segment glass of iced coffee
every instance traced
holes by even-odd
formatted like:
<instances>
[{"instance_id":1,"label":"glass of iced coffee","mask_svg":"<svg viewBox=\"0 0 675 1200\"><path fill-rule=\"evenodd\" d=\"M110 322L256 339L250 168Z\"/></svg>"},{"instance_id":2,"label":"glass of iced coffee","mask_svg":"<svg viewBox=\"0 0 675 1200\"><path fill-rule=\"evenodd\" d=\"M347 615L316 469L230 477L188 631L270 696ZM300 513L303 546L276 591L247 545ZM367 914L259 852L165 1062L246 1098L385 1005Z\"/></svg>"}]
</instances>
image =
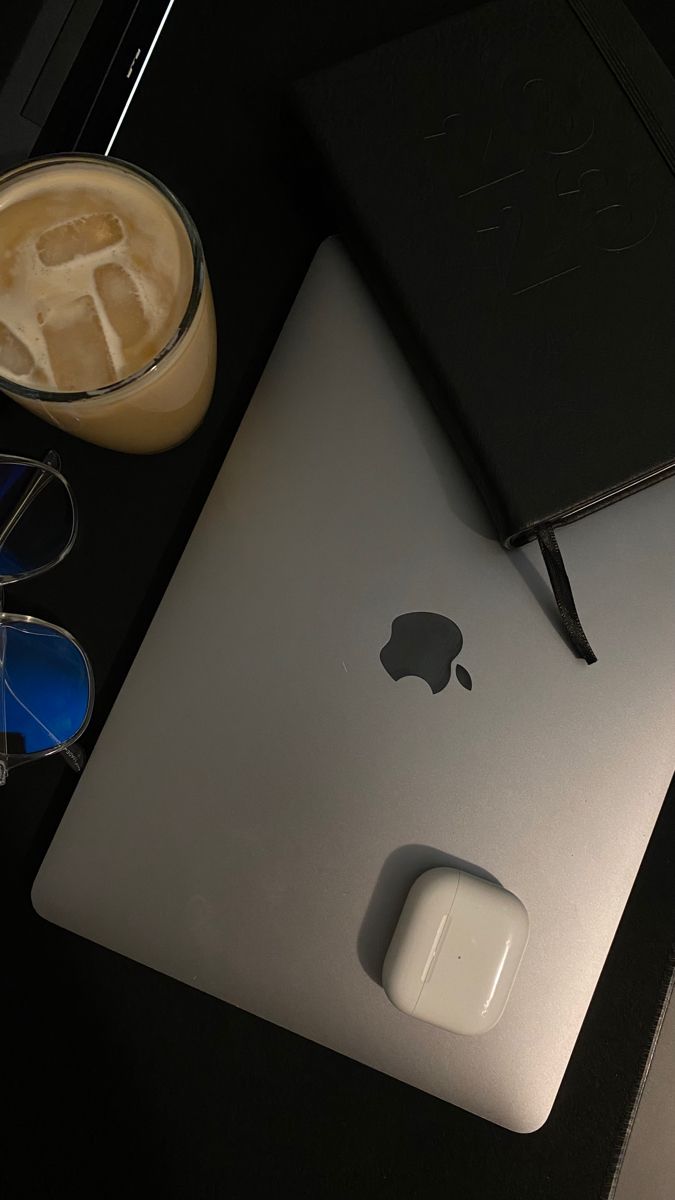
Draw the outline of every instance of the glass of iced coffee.
<instances>
[{"instance_id":1,"label":"glass of iced coffee","mask_svg":"<svg viewBox=\"0 0 675 1200\"><path fill-rule=\"evenodd\" d=\"M30 411L80 438L117 450L138 453L160 452L185 440L202 421L212 395L216 362L216 329L212 297L199 235L187 211L165 186L143 170L112 158L74 154L37 159L0 176L0 388Z\"/></svg>"}]
</instances>

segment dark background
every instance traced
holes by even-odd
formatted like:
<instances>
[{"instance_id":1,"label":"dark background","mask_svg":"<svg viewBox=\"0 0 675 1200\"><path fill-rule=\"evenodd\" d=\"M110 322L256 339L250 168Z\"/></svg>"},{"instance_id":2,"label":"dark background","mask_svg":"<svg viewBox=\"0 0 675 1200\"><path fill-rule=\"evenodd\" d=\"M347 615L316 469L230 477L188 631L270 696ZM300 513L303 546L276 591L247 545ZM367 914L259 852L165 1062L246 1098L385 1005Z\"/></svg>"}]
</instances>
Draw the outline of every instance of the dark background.
<instances>
[{"instance_id":1,"label":"dark background","mask_svg":"<svg viewBox=\"0 0 675 1200\"><path fill-rule=\"evenodd\" d=\"M544 1129L527 1137L509 1133L42 922L30 909L30 885L75 783L58 757L15 772L0 798L0 877L3 889L4 1009L1 1082L6 1103L1 1155L6 1200L22 1197L153 1195L199 1200L287 1187L297 1196L414 1197L453 1190L467 1198L592 1200L606 1193L663 994L675 919L675 792L669 794L553 1111ZM199 0L177 0L113 151L152 170L183 198L202 233L218 308L220 362L214 400L205 424L185 446L158 458L129 458L63 437L0 397L0 449L40 457L50 446L58 449L80 505L81 533L70 558L46 576L11 588L11 609L55 620L73 631L92 657L98 688L94 719L84 743L91 747L159 601L315 248L332 226L316 197L282 103L289 79L467 6L426 0L255 0L236 10ZM672 70L675 65L675 39L668 13L653 0L634 0L630 7Z\"/></svg>"}]
</instances>

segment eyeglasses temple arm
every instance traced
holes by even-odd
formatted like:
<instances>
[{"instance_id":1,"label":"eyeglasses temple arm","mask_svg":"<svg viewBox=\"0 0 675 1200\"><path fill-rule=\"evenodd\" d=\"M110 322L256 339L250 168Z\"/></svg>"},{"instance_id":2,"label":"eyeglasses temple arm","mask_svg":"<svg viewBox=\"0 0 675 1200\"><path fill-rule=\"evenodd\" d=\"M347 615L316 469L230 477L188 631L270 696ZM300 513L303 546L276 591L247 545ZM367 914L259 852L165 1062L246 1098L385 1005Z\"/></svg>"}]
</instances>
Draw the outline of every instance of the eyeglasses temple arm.
<instances>
[{"instance_id":1,"label":"eyeglasses temple arm","mask_svg":"<svg viewBox=\"0 0 675 1200\"><path fill-rule=\"evenodd\" d=\"M70 768L79 774L83 768L86 756L81 746L75 743L69 747L61 750L60 753ZM0 788L6 783L8 775L7 763L2 759L0 759Z\"/></svg>"},{"instance_id":2,"label":"eyeglasses temple arm","mask_svg":"<svg viewBox=\"0 0 675 1200\"><path fill-rule=\"evenodd\" d=\"M4 544L7 538L31 503L49 483L53 477L47 472L36 470L34 476L13 511L7 519L4 526L0 530L0 549ZM57 452L49 451L42 460L45 465L60 470L60 458Z\"/></svg>"},{"instance_id":3,"label":"eyeglasses temple arm","mask_svg":"<svg viewBox=\"0 0 675 1200\"><path fill-rule=\"evenodd\" d=\"M60 752L68 766L78 774L82 771L86 758L85 754L82 748L79 744L75 743L70 746L63 749Z\"/></svg>"}]
</instances>

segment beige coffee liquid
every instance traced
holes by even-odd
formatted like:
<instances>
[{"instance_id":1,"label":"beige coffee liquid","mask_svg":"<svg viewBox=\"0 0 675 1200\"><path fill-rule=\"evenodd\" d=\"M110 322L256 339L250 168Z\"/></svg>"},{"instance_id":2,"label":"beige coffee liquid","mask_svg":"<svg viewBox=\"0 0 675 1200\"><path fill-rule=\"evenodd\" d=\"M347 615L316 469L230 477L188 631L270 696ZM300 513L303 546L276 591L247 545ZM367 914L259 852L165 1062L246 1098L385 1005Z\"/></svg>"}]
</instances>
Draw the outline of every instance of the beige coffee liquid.
<instances>
[{"instance_id":1,"label":"beige coffee liquid","mask_svg":"<svg viewBox=\"0 0 675 1200\"><path fill-rule=\"evenodd\" d=\"M215 328L208 280L191 327L144 377L128 380L158 356L176 335L187 308L193 285L193 252L179 213L157 189L133 172L108 163L72 159L49 163L0 183L0 372L10 395L59 426L88 439L115 448L142 451L160 450L185 438L199 422L209 401L215 366ZM37 400L11 391L12 381L44 393L64 394L64 401ZM129 382L101 396L69 401L66 393L95 391L125 380Z\"/></svg>"}]
</instances>

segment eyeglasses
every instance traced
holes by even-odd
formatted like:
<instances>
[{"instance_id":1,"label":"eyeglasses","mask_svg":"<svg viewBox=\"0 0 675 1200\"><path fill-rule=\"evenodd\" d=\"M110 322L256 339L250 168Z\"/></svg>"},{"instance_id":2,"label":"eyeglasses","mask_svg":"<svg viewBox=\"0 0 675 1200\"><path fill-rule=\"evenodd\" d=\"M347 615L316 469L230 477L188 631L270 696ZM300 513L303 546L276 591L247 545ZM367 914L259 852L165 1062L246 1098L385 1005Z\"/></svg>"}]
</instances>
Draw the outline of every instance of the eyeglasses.
<instances>
[{"instance_id":1,"label":"eyeglasses","mask_svg":"<svg viewBox=\"0 0 675 1200\"><path fill-rule=\"evenodd\" d=\"M88 724L93 706L94 688L92 669L85 652L69 632L50 622L4 611L4 586L40 574L60 562L71 549L77 535L77 515L73 493L60 471L60 456L51 451L42 462L0 454L0 785L5 784L9 769L60 751L73 769L80 771L85 759L82 748L74 744Z\"/></svg>"}]
</instances>

